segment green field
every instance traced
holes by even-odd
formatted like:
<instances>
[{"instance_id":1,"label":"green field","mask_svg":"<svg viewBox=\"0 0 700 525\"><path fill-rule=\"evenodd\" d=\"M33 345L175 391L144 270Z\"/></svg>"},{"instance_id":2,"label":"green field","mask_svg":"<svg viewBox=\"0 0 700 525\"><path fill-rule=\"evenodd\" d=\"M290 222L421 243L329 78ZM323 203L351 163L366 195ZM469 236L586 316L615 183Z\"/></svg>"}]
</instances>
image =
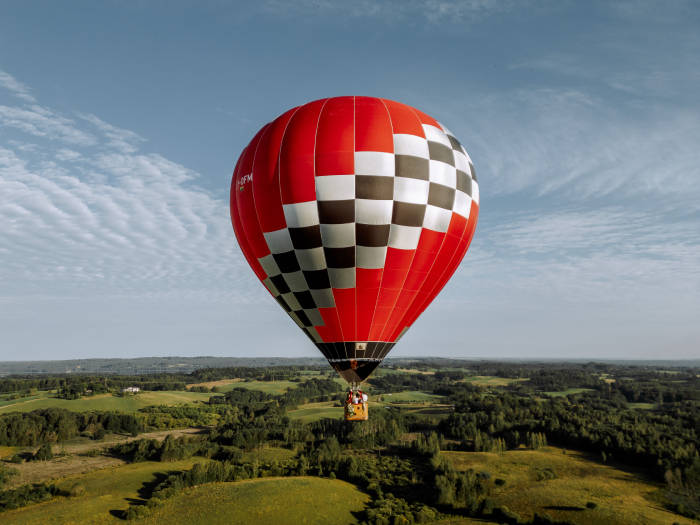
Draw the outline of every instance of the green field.
<instances>
[{"instance_id":1,"label":"green field","mask_svg":"<svg viewBox=\"0 0 700 525\"><path fill-rule=\"evenodd\" d=\"M281 395L289 389L295 388L300 384L296 382L287 380L271 381L261 381L255 380L253 381L245 381L237 384L236 387L259 391L275 395Z\"/></svg>"},{"instance_id":2,"label":"green field","mask_svg":"<svg viewBox=\"0 0 700 525\"><path fill-rule=\"evenodd\" d=\"M342 525L358 523L352 513L362 511L369 497L354 486L343 481L312 477L266 478L229 483L213 483L185 490L182 494L170 499L152 515L138 523L147 524L228 525L234 523L273 523L277 525L314 525Z\"/></svg>"},{"instance_id":3,"label":"green field","mask_svg":"<svg viewBox=\"0 0 700 525\"><path fill-rule=\"evenodd\" d=\"M369 411L384 410L388 407L394 409L399 408L404 411L429 416L445 416L453 411L451 406L441 404L442 396L413 391L395 393L391 395L383 394L375 398L370 395L369 406ZM335 406L338 401L327 401L323 402L308 403L288 412L288 416L292 419L307 423L325 418L339 419L343 417L343 407Z\"/></svg>"},{"instance_id":4,"label":"green field","mask_svg":"<svg viewBox=\"0 0 700 525\"><path fill-rule=\"evenodd\" d=\"M343 407L334 406L336 402L334 401L327 401L325 402L310 403L302 405L298 408L288 412L288 416L292 419L299 420L303 422L307 422L319 420L325 418L332 418L339 419L343 417Z\"/></svg>"},{"instance_id":5,"label":"green field","mask_svg":"<svg viewBox=\"0 0 700 525\"><path fill-rule=\"evenodd\" d=\"M555 391L543 392L543 394L552 397L562 397L573 394L578 394L590 391L594 391L589 388L570 388L562 391Z\"/></svg>"},{"instance_id":6,"label":"green field","mask_svg":"<svg viewBox=\"0 0 700 525\"><path fill-rule=\"evenodd\" d=\"M421 403L432 402L439 402L444 399L444 397L419 391L406 391L394 393L384 394L380 395L382 403L406 403L417 402Z\"/></svg>"},{"instance_id":7,"label":"green field","mask_svg":"<svg viewBox=\"0 0 700 525\"><path fill-rule=\"evenodd\" d=\"M15 400L11 403L0 406L0 414L14 411L25 412L46 408L62 408L79 412L96 410L103 411L135 412L147 406L158 405L168 405L191 404L198 402L206 402L212 394L181 391L145 391L137 394L121 397L110 394L101 394L74 400L69 400L52 397L54 394L47 392L43 392L38 396L31 396L31 398L22 398Z\"/></svg>"},{"instance_id":8,"label":"green field","mask_svg":"<svg viewBox=\"0 0 700 525\"><path fill-rule=\"evenodd\" d=\"M506 378L494 376L481 376L478 375L474 376L470 376L459 382L467 382L479 386L487 386L496 387L507 386L513 383L518 382L528 381L528 378Z\"/></svg>"},{"instance_id":9,"label":"green field","mask_svg":"<svg viewBox=\"0 0 700 525\"><path fill-rule=\"evenodd\" d=\"M198 386L203 386L209 388L217 387L218 393L225 393L237 388L243 388L252 390L256 390L277 395L281 394L292 388L296 388L299 383L287 380L263 381L256 380L248 381L236 378L199 383L195 383L187 385L188 388ZM319 374L303 374L306 376L313 376Z\"/></svg>"},{"instance_id":10,"label":"green field","mask_svg":"<svg viewBox=\"0 0 700 525\"><path fill-rule=\"evenodd\" d=\"M541 514L546 513L555 519L569 520L578 525L632 524L641 523L652 525L670 524L676 522L680 524L690 524L695 522L664 510L657 500L660 486L643 480L638 475L592 461L582 454L553 447L534 451L525 449L508 451L502 454L466 452L442 452L459 469L471 469L490 472L492 480L499 478L505 480L505 485L494 486L491 497L498 506L504 506L530 520L535 512ZM597 503L597 509L586 509L586 502ZM553 479L546 479L548 472L553 473Z\"/></svg>"},{"instance_id":11,"label":"green field","mask_svg":"<svg viewBox=\"0 0 700 525\"><path fill-rule=\"evenodd\" d=\"M634 409L647 410L651 410L656 409L657 405L653 403L645 403L640 402L636 403L627 403L628 408Z\"/></svg>"},{"instance_id":12,"label":"green field","mask_svg":"<svg viewBox=\"0 0 700 525\"><path fill-rule=\"evenodd\" d=\"M139 500L139 491L145 483L153 482L157 475L172 471L189 469L195 463L205 461L200 458L167 463L149 462L138 463L95 471L88 474L68 477L57 483L59 488L67 489L79 482L85 487L85 493L78 497L57 497L47 502L2 513L0 519L3 525L100 524L125 522L109 512L127 509L130 500Z\"/></svg>"}]
</instances>

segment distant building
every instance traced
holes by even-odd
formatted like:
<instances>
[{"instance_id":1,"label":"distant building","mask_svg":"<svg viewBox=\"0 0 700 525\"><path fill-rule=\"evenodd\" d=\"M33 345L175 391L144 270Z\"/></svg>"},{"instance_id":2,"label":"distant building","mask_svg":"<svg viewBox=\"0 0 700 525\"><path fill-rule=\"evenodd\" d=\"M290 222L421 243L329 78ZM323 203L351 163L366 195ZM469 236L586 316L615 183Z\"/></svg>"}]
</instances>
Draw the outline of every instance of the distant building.
<instances>
[{"instance_id":1,"label":"distant building","mask_svg":"<svg viewBox=\"0 0 700 525\"><path fill-rule=\"evenodd\" d=\"M140 391L140 387L131 386L122 389L122 393L137 393Z\"/></svg>"}]
</instances>

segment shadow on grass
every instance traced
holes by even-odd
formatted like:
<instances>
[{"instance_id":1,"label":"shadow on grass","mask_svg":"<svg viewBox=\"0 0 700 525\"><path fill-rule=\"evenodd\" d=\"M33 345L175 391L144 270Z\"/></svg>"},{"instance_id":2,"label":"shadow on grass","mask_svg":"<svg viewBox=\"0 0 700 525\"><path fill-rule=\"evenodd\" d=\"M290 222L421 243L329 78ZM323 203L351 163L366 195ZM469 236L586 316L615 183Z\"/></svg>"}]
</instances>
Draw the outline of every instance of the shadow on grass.
<instances>
[{"instance_id":1,"label":"shadow on grass","mask_svg":"<svg viewBox=\"0 0 700 525\"><path fill-rule=\"evenodd\" d=\"M551 505L549 506L543 507L548 510L570 511L582 511L587 510L583 507L575 506L552 505Z\"/></svg>"}]
</instances>

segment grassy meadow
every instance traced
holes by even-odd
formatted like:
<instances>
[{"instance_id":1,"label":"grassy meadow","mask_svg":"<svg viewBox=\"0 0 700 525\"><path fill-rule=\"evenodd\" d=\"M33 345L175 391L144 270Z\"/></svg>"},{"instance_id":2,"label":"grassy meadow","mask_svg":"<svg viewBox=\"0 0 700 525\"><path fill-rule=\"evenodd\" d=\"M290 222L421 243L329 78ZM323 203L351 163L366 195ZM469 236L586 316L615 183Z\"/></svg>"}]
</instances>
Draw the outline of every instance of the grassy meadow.
<instances>
[{"instance_id":1,"label":"grassy meadow","mask_svg":"<svg viewBox=\"0 0 700 525\"><path fill-rule=\"evenodd\" d=\"M138 522L145 524L228 525L232 523L273 523L277 525L346 525L358 523L352 513L362 511L369 497L347 482L314 477L297 477L293 478L265 478L229 483L213 483L184 490L182 494L170 499L152 515ZM201 509L208 509L205 514Z\"/></svg>"},{"instance_id":2,"label":"grassy meadow","mask_svg":"<svg viewBox=\"0 0 700 525\"><path fill-rule=\"evenodd\" d=\"M56 497L49 501L14 510L6 511L0 515L0 521L4 525L76 525L124 523L118 516L120 511L126 509L131 501L141 500L139 492L146 484L154 482L159 476L169 471L189 469L195 463L206 461L199 458L166 463L156 462L144 462L103 469L86 474L67 477L56 483L59 488L67 490L79 483L84 487L84 493L76 497Z\"/></svg>"},{"instance_id":3,"label":"grassy meadow","mask_svg":"<svg viewBox=\"0 0 700 525\"><path fill-rule=\"evenodd\" d=\"M170 406L184 404L193 404L199 402L206 402L212 395L208 393L204 393L180 391L144 391L133 395L117 396L110 393L104 394L98 394L73 400L68 400L55 397L54 393L46 391L26 398L19 398L0 406L0 414L11 412L28 412L39 409L50 408L61 408L78 412L95 411L114 411L132 413L147 406L160 405L166 405Z\"/></svg>"},{"instance_id":4,"label":"grassy meadow","mask_svg":"<svg viewBox=\"0 0 700 525\"><path fill-rule=\"evenodd\" d=\"M503 485L494 487L491 497L497 506L505 506L525 518L532 518L534 512L548 514L555 519L568 520L578 525L635 524L659 525L672 523L691 524L695 522L664 510L658 500L659 485L645 480L638 474L623 470L588 459L584 454L553 447L537 450L511 450L501 454L469 452L442 452L457 468L461 470L489 471L493 480L498 478L505 481ZM588 501L597 504L595 509L585 508Z\"/></svg>"}]
</instances>

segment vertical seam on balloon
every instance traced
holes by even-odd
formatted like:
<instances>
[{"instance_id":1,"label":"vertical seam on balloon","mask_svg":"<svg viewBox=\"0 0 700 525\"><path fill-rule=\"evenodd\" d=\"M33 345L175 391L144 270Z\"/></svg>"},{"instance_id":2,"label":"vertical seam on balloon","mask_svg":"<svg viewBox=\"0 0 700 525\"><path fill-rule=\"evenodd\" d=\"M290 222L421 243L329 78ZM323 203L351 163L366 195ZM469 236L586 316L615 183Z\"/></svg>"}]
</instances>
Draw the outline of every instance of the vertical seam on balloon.
<instances>
[{"instance_id":1,"label":"vertical seam on balloon","mask_svg":"<svg viewBox=\"0 0 700 525\"><path fill-rule=\"evenodd\" d=\"M314 188L315 199L318 213L319 210L318 205L318 196L316 192L316 179L317 175L316 168L316 151L318 132L323 111L330 98L326 98L319 112L316 127L314 138L313 157L313 166ZM340 338L343 339L342 325L341 324L337 309L337 304L333 308L333 313L337 320L340 333ZM325 255L325 250L323 247L323 238L322 240L322 253L324 261L324 266L329 277L329 286L332 294L332 287L330 284L330 275L328 270L328 266ZM335 342L331 342L335 345ZM320 226L320 219L319 224Z\"/></svg>"},{"instance_id":2,"label":"vertical seam on balloon","mask_svg":"<svg viewBox=\"0 0 700 525\"><path fill-rule=\"evenodd\" d=\"M251 166L251 177L254 171L255 165L255 161L257 156L258 150L265 137L270 130L274 121L269 123L265 126L263 131L256 145L255 152L254 150ZM255 215L256 221L259 229L262 234L264 234L260 221L258 214L257 207L255 200L255 177L252 177L251 180L251 192L253 204L253 208ZM271 253L269 246L267 246L269 252Z\"/></svg>"},{"instance_id":3,"label":"vertical seam on balloon","mask_svg":"<svg viewBox=\"0 0 700 525\"><path fill-rule=\"evenodd\" d=\"M414 299L409 306L405 315L401 320L403 323L408 317L409 312L414 305L418 296L429 276L435 264L437 257L440 253L447 237L447 231L445 231L444 235L440 244L440 246L436 253L436 255L426 274L425 278L422 283L418 290ZM413 107L407 106L415 115L421 125L422 130L422 123L419 117ZM426 228L420 227L424 230ZM409 273L411 269L409 266ZM427 212L427 206L426 208L426 214ZM448 225L448 231L449 229L449 223ZM404 328L408 328L405 325Z\"/></svg>"},{"instance_id":4,"label":"vertical seam on balloon","mask_svg":"<svg viewBox=\"0 0 700 525\"><path fill-rule=\"evenodd\" d=\"M389 241L387 238L387 243L383 267L382 268L382 275L380 279L380 283L377 294L370 324L370 332L372 331L372 327L378 304L386 269L386 260L388 255ZM394 171L393 182L395 182L396 176L396 161L395 157L396 155L393 143L393 122L389 111L383 99L378 98L385 110L389 119L392 147L392 154L394 157ZM392 191L392 213L393 209L394 196ZM378 339L380 342L383 330L380 333ZM391 235L391 219L389 224L390 230L389 235Z\"/></svg>"},{"instance_id":5,"label":"vertical seam on balloon","mask_svg":"<svg viewBox=\"0 0 700 525\"><path fill-rule=\"evenodd\" d=\"M417 251L417 245L416 248L412 250L413 254L412 254L410 263L405 276L401 284L402 289L407 279L414 261ZM389 342L391 338L391 333L387 333L386 334L389 322L387 320L387 324L383 330L381 336ZM410 106L404 105L411 110L411 112L415 117L422 131L422 127L420 119ZM394 309L398 303L401 293L399 292L394 303ZM392 128L392 136L393 134L393 126ZM403 320L402 317L399 322ZM428 137L423 137L426 138L426 142ZM393 141L393 135L392 138ZM395 176L396 179L396 173Z\"/></svg>"},{"instance_id":6,"label":"vertical seam on balloon","mask_svg":"<svg viewBox=\"0 0 700 525\"><path fill-rule=\"evenodd\" d=\"M357 131L356 126L356 96L353 96L353 176L355 196L354 201L354 214L353 227L355 230L354 257L355 285L353 289L354 301L354 328L353 339L356 339L357 333L357 234L356 230L357 218L357 181L355 155L356 153L356 135Z\"/></svg>"}]
</instances>

